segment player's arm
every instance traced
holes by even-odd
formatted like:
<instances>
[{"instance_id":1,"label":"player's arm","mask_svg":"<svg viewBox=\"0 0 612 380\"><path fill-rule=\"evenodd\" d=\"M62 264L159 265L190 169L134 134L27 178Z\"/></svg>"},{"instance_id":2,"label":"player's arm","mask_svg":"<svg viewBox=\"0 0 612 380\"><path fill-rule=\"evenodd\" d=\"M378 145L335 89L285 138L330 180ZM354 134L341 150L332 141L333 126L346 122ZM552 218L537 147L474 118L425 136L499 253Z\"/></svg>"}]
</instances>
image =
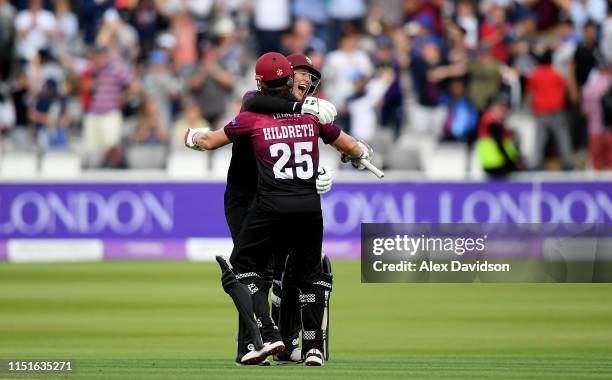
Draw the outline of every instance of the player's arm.
<instances>
[{"instance_id":1,"label":"player's arm","mask_svg":"<svg viewBox=\"0 0 612 380\"><path fill-rule=\"evenodd\" d=\"M230 140L226 134L224 129L220 129L215 131L211 131L207 128L188 128L185 134L185 143L186 147L196 150L202 151L205 150L214 150L230 143Z\"/></svg>"},{"instance_id":2,"label":"player's arm","mask_svg":"<svg viewBox=\"0 0 612 380\"><path fill-rule=\"evenodd\" d=\"M266 114L283 113L310 114L316 116L318 120L321 124L328 124L333 122L337 114L337 110L331 102L314 97L308 97L301 103L288 99L278 97L259 94L251 94L243 98L243 111Z\"/></svg>"},{"instance_id":3,"label":"player's arm","mask_svg":"<svg viewBox=\"0 0 612 380\"><path fill-rule=\"evenodd\" d=\"M341 158L342 162L351 162L352 166L360 170L366 168L364 161L371 161L373 154L373 150L368 144L361 140L357 140L353 137L343 132L341 132L337 139L331 143L332 146L342 153Z\"/></svg>"},{"instance_id":4,"label":"player's arm","mask_svg":"<svg viewBox=\"0 0 612 380\"><path fill-rule=\"evenodd\" d=\"M332 146L352 159L360 159L365 152L369 151L369 147L367 147L364 143L357 140L351 136L342 131L341 132L337 139L331 143Z\"/></svg>"},{"instance_id":5,"label":"player's arm","mask_svg":"<svg viewBox=\"0 0 612 380\"><path fill-rule=\"evenodd\" d=\"M301 113L302 108L302 104L296 101L273 96L258 94L254 94L243 99L243 110L249 112L268 114L279 113Z\"/></svg>"}]
</instances>

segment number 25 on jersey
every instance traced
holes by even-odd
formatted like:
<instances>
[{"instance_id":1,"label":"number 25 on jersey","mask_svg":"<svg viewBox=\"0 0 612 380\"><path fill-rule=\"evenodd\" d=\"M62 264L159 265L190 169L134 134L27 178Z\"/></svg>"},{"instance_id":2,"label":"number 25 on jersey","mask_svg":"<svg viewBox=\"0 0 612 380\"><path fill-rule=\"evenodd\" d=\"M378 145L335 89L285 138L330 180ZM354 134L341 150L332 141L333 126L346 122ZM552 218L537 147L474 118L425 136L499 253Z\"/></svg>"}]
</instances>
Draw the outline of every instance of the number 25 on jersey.
<instances>
[{"instance_id":1,"label":"number 25 on jersey","mask_svg":"<svg viewBox=\"0 0 612 380\"><path fill-rule=\"evenodd\" d=\"M295 167L286 167L292 155L292 150L290 145L286 143L277 143L270 146L270 151L271 157L280 157L274 165L273 170L275 178L280 179L294 179L294 171L297 178L305 180L312 178L314 171L313 162L310 153L312 152L313 144L312 142L297 142L293 144L293 150ZM302 163L306 163L306 168L303 167Z\"/></svg>"}]
</instances>

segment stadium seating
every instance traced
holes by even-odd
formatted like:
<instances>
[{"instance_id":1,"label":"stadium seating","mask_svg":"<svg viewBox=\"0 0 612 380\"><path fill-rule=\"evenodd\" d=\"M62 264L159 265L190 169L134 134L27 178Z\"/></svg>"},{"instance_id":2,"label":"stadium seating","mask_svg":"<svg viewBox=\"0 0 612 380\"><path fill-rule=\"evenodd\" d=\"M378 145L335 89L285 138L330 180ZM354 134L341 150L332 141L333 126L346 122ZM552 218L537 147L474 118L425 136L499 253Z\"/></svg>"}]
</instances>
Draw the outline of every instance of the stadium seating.
<instances>
[{"instance_id":1,"label":"stadium seating","mask_svg":"<svg viewBox=\"0 0 612 380\"><path fill-rule=\"evenodd\" d=\"M166 147L161 145L132 145L126 149L126 159L129 168L136 169L163 169L166 162Z\"/></svg>"},{"instance_id":2,"label":"stadium seating","mask_svg":"<svg viewBox=\"0 0 612 380\"><path fill-rule=\"evenodd\" d=\"M426 174L429 179L450 180L459 180L465 178L468 162L468 150L466 145L462 143L441 143L438 146L434 154L428 157L424 164Z\"/></svg>"},{"instance_id":3,"label":"stadium seating","mask_svg":"<svg viewBox=\"0 0 612 380\"><path fill-rule=\"evenodd\" d=\"M52 178L76 178L81 174L82 164L81 159L78 154L66 151L49 151L42 158L40 172L43 177Z\"/></svg>"},{"instance_id":4,"label":"stadium seating","mask_svg":"<svg viewBox=\"0 0 612 380\"><path fill-rule=\"evenodd\" d=\"M394 149L403 150L408 150L417 151L419 160L417 170L424 170L424 162L428 160L433 155L437 145L437 141L435 136L429 134L417 133L406 133L400 137ZM408 166L411 168L417 166L414 164L402 164ZM399 159L395 159L394 161L399 161Z\"/></svg>"},{"instance_id":5,"label":"stadium seating","mask_svg":"<svg viewBox=\"0 0 612 380\"><path fill-rule=\"evenodd\" d=\"M472 148L469 153L468 162L468 168L467 177L472 180L482 180L486 179L486 174L483 169L476 149Z\"/></svg>"},{"instance_id":6,"label":"stadium seating","mask_svg":"<svg viewBox=\"0 0 612 380\"><path fill-rule=\"evenodd\" d=\"M506 123L509 128L515 132L518 138L520 146L520 152L530 167L533 162L533 158L535 151L535 136L537 125L534 116L527 111L518 111L511 114L507 119Z\"/></svg>"},{"instance_id":7,"label":"stadium seating","mask_svg":"<svg viewBox=\"0 0 612 380\"><path fill-rule=\"evenodd\" d=\"M400 146L393 149L393 154L389 155L389 157L385 167L392 170L409 170L416 171L421 169L422 165L420 154L419 150L412 147L404 147Z\"/></svg>"},{"instance_id":8,"label":"stadium seating","mask_svg":"<svg viewBox=\"0 0 612 380\"><path fill-rule=\"evenodd\" d=\"M5 152L0 161L0 176L4 177L27 178L32 178L36 176L38 171L38 159L36 153L11 151L9 152Z\"/></svg>"},{"instance_id":9,"label":"stadium seating","mask_svg":"<svg viewBox=\"0 0 612 380\"><path fill-rule=\"evenodd\" d=\"M373 163L378 165L386 163L388 161L390 154L393 154L394 136L394 132L390 129L380 127L376 129L376 133L367 141L376 153L382 160L382 162L376 162L377 158L374 159Z\"/></svg>"},{"instance_id":10,"label":"stadium seating","mask_svg":"<svg viewBox=\"0 0 612 380\"><path fill-rule=\"evenodd\" d=\"M209 171L210 155L204 152L187 151L185 148L184 151L174 151L170 153L166 166L168 176L174 178L200 178Z\"/></svg>"},{"instance_id":11,"label":"stadium seating","mask_svg":"<svg viewBox=\"0 0 612 380\"><path fill-rule=\"evenodd\" d=\"M329 145L323 144L319 144L320 157L319 160L319 165L335 171L339 170L341 164L340 157L340 153L334 148Z\"/></svg>"},{"instance_id":12,"label":"stadium seating","mask_svg":"<svg viewBox=\"0 0 612 380\"><path fill-rule=\"evenodd\" d=\"M211 176L216 179L225 179L227 176L227 172L230 164L232 153L232 149L231 145L229 145L209 153L206 154L210 154L212 163L211 166Z\"/></svg>"}]
</instances>

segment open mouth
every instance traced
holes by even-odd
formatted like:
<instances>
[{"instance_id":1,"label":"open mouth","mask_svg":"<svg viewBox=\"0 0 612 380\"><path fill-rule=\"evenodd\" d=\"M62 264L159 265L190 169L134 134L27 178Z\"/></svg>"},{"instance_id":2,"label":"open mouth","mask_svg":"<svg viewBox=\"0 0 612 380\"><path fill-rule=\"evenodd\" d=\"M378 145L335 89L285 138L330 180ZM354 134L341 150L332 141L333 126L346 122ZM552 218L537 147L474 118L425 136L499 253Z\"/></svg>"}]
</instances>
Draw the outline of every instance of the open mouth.
<instances>
[{"instance_id":1,"label":"open mouth","mask_svg":"<svg viewBox=\"0 0 612 380\"><path fill-rule=\"evenodd\" d=\"M309 86L306 84L298 84L298 91L302 94L300 95L305 95L307 91Z\"/></svg>"}]
</instances>

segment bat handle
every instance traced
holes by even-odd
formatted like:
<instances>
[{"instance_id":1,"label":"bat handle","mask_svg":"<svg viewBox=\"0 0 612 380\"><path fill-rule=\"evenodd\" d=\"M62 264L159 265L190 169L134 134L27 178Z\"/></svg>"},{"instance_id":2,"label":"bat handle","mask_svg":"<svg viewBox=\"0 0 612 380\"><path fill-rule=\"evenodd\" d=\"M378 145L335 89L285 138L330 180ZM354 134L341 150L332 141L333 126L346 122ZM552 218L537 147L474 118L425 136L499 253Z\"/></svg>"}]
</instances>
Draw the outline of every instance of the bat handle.
<instances>
[{"instance_id":1,"label":"bat handle","mask_svg":"<svg viewBox=\"0 0 612 380\"><path fill-rule=\"evenodd\" d=\"M384 178L384 172L379 169L370 162L371 161L365 160L360 160L360 164L361 164L380 179Z\"/></svg>"}]
</instances>

